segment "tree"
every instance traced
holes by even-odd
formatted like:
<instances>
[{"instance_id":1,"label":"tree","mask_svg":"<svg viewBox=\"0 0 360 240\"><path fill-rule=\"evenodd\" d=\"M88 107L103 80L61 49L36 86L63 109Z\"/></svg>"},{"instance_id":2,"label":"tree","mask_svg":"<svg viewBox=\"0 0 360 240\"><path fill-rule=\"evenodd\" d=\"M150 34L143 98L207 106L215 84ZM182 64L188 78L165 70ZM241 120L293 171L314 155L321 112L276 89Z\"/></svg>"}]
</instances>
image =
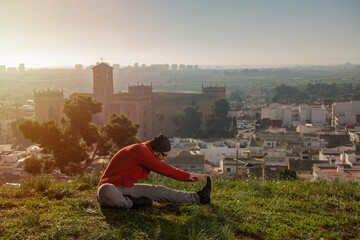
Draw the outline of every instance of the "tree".
<instances>
[{"instance_id":1,"label":"tree","mask_svg":"<svg viewBox=\"0 0 360 240\"><path fill-rule=\"evenodd\" d=\"M209 119L207 120L206 125L207 133L208 137L214 137L216 138L221 137L227 137L231 136L230 130L231 122L232 121L231 117L228 117L228 112L230 109L229 102L225 99L217 99L211 107L211 114L209 115Z\"/></svg>"},{"instance_id":2,"label":"tree","mask_svg":"<svg viewBox=\"0 0 360 240\"><path fill-rule=\"evenodd\" d=\"M23 117L12 122L10 124L11 133L10 142L11 143L18 149L21 150L31 145L31 142L23 137L23 136L20 130L19 132L18 126L20 122L24 121Z\"/></svg>"},{"instance_id":3,"label":"tree","mask_svg":"<svg viewBox=\"0 0 360 240\"><path fill-rule=\"evenodd\" d=\"M65 101L64 108L64 112L65 116L61 118L59 123L52 120L44 122L25 120L19 124L19 128L25 138L38 144L43 150L43 152L52 156L52 160L48 163L49 169L52 161L63 174L72 175L84 172L96 159L97 157L106 156L117 146L128 145L139 141L135 137L139 125L129 125L129 118L122 116L112 115L108 123L100 127L92 123L93 115L102 111L102 103L87 96L79 96ZM119 134L118 139L114 134Z\"/></svg>"},{"instance_id":4,"label":"tree","mask_svg":"<svg viewBox=\"0 0 360 240\"><path fill-rule=\"evenodd\" d=\"M233 116L232 121L232 135L235 136L237 135L237 121L235 116Z\"/></svg>"},{"instance_id":5,"label":"tree","mask_svg":"<svg viewBox=\"0 0 360 240\"><path fill-rule=\"evenodd\" d=\"M24 160L24 163L23 170L28 173L34 176L42 173L43 163L41 159L35 156L32 155L28 157Z\"/></svg>"},{"instance_id":6,"label":"tree","mask_svg":"<svg viewBox=\"0 0 360 240\"><path fill-rule=\"evenodd\" d=\"M173 119L173 123L175 124L177 134L181 137L197 137L200 132L200 128L202 121L202 113L196 105L186 105L182 110L182 111L177 112L177 113Z\"/></svg>"},{"instance_id":7,"label":"tree","mask_svg":"<svg viewBox=\"0 0 360 240\"><path fill-rule=\"evenodd\" d=\"M164 112L160 109L158 109L155 114L156 114L156 115L158 122L159 126L161 126L165 120L166 117L165 116Z\"/></svg>"},{"instance_id":8,"label":"tree","mask_svg":"<svg viewBox=\"0 0 360 240\"><path fill-rule=\"evenodd\" d=\"M50 174L55 168L55 163L52 158L53 157L48 156L44 156L38 157L33 155L29 155L24 161L24 163L23 170L28 173L34 176L42 173L46 174Z\"/></svg>"},{"instance_id":9,"label":"tree","mask_svg":"<svg viewBox=\"0 0 360 240\"><path fill-rule=\"evenodd\" d=\"M141 141L137 138L135 136L137 132L140 125L136 123L137 124L133 124L129 118L126 115L122 114L118 115L116 114L112 114L109 119L108 123L102 127L102 132L104 132L105 133L107 137L111 138L113 145L112 143L111 149L111 153L115 153L116 152L120 149L131 144L140 142Z\"/></svg>"}]
</instances>

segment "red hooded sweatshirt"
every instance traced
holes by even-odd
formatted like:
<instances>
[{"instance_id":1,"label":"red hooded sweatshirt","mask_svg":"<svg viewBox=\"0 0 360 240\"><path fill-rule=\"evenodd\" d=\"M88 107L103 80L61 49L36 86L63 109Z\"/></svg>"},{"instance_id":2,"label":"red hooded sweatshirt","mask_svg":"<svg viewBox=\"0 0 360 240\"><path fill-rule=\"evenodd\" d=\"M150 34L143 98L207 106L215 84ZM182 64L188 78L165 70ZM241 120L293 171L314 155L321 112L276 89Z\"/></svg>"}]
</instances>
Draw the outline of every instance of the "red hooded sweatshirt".
<instances>
[{"instance_id":1,"label":"red hooded sweatshirt","mask_svg":"<svg viewBox=\"0 0 360 240\"><path fill-rule=\"evenodd\" d=\"M181 170L166 164L155 158L149 141L143 143L135 144L125 147L118 151L110 161L101 178L98 186L105 183L110 183L116 186L129 187L133 186L138 180L146 178L151 171L153 171L168 177L184 182L189 181L190 173Z\"/></svg>"}]
</instances>

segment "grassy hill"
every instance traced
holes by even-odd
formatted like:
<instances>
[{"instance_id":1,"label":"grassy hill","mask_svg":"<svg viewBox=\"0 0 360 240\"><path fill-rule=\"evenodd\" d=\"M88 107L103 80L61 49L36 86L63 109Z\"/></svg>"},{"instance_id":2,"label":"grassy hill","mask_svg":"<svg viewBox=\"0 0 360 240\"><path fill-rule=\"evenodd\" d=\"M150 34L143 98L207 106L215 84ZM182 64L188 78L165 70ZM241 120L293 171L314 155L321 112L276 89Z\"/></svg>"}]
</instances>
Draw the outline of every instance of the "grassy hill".
<instances>
[{"instance_id":1,"label":"grassy hill","mask_svg":"<svg viewBox=\"0 0 360 240\"><path fill-rule=\"evenodd\" d=\"M156 202L152 208L135 210L115 209L101 209L96 200L96 186L99 176L87 175L65 183L57 183L47 178L28 179L22 183L21 187L2 185L0 189L0 239L7 239L193 239L332 239L360 239L360 181L290 181L266 182L254 180L244 181L236 181L226 178L214 178L214 205L184 204L164 203ZM198 191L205 182L189 183L183 183L156 175L152 175L145 182L164 185L174 188L189 191Z\"/></svg>"}]
</instances>

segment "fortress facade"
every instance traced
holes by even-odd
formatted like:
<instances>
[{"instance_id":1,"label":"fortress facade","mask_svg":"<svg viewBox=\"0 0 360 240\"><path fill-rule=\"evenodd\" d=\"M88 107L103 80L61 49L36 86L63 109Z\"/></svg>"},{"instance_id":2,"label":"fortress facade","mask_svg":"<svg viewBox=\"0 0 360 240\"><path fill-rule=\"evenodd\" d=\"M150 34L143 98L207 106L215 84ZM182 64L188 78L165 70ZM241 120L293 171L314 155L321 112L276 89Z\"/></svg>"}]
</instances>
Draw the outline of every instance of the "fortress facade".
<instances>
[{"instance_id":1,"label":"fortress facade","mask_svg":"<svg viewBox=\"0 0 360 240\"><path fill-rule=\"evenodd\" d=\"M94 122L98 124L106 123L112 113L125 114L130 118L132 122L141 124L137 136L143 141L148 140L160 132L170 137L175 136L175 126L172 120L178 111L182 111L183 107L191 102L195 102L196 104L203 113L203 121L204 123L211 111L211 106L216 98L225 98L226 91L226 87L202 87L202 93L161 93L153 92L152 85L137 84L128 86L128 92L123 92L114 94L113 73L113 68L105 63L101 63L93 67L93 94L83 93L74 93L69 97L74 97L80 95L87 95L102 102L103 104L103 111L95 116Z\"/></svg>"}]
</instances>

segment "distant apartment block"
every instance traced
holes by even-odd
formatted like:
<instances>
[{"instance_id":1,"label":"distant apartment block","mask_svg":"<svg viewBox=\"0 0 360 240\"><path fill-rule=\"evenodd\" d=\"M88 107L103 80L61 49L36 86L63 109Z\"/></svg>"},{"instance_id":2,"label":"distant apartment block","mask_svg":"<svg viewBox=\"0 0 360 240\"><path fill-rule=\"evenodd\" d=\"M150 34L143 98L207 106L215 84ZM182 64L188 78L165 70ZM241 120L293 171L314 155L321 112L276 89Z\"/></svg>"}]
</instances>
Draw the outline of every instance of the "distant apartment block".
<instances>
[{"instance_id":1,"label":"distant apartment block","mask_svg":"<svg viewBox=\"0 0 360 240\"><path fill-rule=\"evenodd\" d=\"M7 73L13 74L18 72L16 67L8 67L7 69Z\"/></svg>"},{"instance_id":2,"label":"distant apartment block","mask_svg":"<svg viewBox=\"0 0 360 240\"><path fill-rule=\"evenodd\" d=\"M82 64L76 64L75 67L75 73L82 73L84 69Z\"/></svg>"},{"instance_id":3,"label":"distant apartment block","mask_svg":"<svg viewBox=\"0 0 360 240\"><path fill-rule=\"evenodd\" d=\"M118 71L120 68L120 64L113 64L113 66L112 66L115 71Z\"/></svg>"},{"instance_id":4,"label":"distant apartment block","mask_svg":"<svg viewBox=\"0 0 360 240\"><path fill-rule=\"evenodd\" d=\"M180 72L181 71L185 70L185 64L180 64L179 67Z\"/></svg>"},{"instance_id":5,"label":"distant apartment block","mask_svg":"<svg viewBox=\"0 0 360 240\"><path fill-rule=\"evenodd\" d=\"M21 73L25 73L25 65L22 63L20 63L18 67L18 72Z\"/></svg>"},{"instance_id":6,"label":"distant apartment block","mask_svg":"<svg viewBox=\"0 0 360 240\"><path fill-rule=\"evenodd\" d=\"M172 64L171 66L171 70L174 71L178 70L178 68L177 64Z\"/></svg>"},{"instance_id":7,"label":"distant apartment block","mask_svg":"<svg viewBox=\"0 0 360 240\"><path fill-rule=\"evenodd\" d=\"M169 71L170 67L169 64L153 64L150 66L158 71Z\"/></svg>"},{"instance_id":8,"label":"distant apartment block","mask_svg":"<svg viewBox=\"0 0 360 240\"><path fill-rule=\"evenodd\" d=\"M186 65L186 70L193 70L193 68L194 70L193 65Z\"/></svg>"}]
</instances>

